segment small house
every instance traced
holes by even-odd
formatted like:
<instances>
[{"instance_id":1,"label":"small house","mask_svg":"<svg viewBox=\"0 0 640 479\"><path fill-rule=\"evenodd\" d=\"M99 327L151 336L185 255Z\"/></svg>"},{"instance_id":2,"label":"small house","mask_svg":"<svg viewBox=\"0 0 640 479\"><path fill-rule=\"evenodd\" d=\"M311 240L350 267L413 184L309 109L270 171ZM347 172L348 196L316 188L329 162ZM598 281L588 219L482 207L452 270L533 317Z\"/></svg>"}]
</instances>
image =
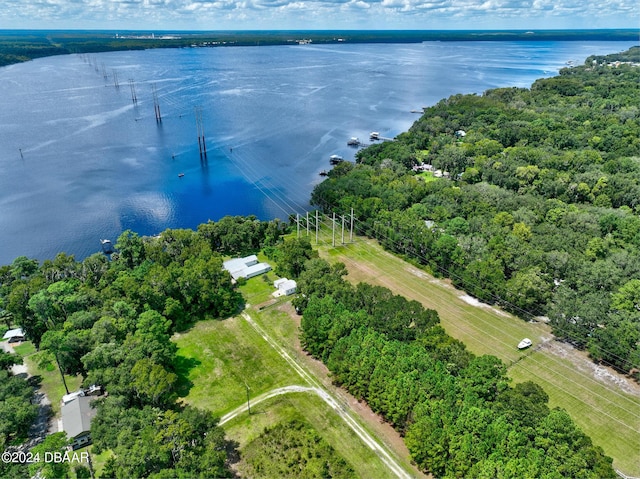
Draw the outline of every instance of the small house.
<instances>
[{"instance_id":1,"label":"small house","mask_svg":"<svg viewBox=\"0 0 640 479\"><path fill-rule=\"evenodd\" d=\"M74 450L91 444L90 428L92 419L96 416L96 411L91 405L93 398L86 396L77 396L77 397L62 405L61 410L63 430L71 442L69 446Z\"/></svg>"},{"instance_id":2,"label":"small house","mask_svg":"<svg viewBox=\"0 0 640 479\"><path fill-rule=\"evenodd\" d=\"M267 263L259 263L256 255L252 255L242 258L236 258L228 260L223 263L223 268L231 274L232 278L236 280L240 278L249 278L263 274L271 270L271 266Z\"/></svg>"},{"instance_id":3,"label":"small house","mask_svg":"<svg viewBox=\"0 0 640 479\"><path fill-rule=\"evenodd\" d=\"M17 329L12 329L7 331L3 336L3 340L8 340L9 343L25 341L25 337L22 329L20 328L15 328Z\"/></svg>"}]
</instances>

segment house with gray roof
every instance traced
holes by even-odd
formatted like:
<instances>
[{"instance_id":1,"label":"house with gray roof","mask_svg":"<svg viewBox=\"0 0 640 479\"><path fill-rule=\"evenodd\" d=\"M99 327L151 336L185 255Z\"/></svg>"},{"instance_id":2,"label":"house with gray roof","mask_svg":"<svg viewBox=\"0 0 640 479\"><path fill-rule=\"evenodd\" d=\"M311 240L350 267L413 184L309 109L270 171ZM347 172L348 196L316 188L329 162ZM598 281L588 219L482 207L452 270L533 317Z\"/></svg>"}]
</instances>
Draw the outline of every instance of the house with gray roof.
<instances>
[{"instance_id":1,"label":"house with gray roof","mask_svg":"<svg viewBox=\"0 0 640 479\"><path fill-rule=\"evenodd\" d=\"M91 444L90 428L91 422L97 411L90 405L94 398L89 396L77 396L68 402L62 405L61 409L63 430L71 441L71 446L74 450Z\"/></svg>"}]
</instances>

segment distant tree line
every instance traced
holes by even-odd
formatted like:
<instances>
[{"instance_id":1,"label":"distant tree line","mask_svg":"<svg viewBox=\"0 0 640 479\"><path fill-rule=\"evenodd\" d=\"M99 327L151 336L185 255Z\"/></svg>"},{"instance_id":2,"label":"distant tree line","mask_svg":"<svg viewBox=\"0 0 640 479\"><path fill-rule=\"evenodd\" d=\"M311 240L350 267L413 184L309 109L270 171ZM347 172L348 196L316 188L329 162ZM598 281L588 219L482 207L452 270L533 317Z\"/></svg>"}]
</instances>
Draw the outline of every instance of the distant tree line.
<instances>
[{"instance_id":1,"label":"distant tree line","mask_svg":"<svg viewBox=\"0 0 640 479\"><path fill-rule=\"evenodd\" d=\"M330 172L328 178L314 189L311 202L324 209L346 214L354 207L360 233L376 238L386 248L428 268L434 274L451 278L454 284L482 301L496 304L526 319L547 316L556 337L588 350L593 359L640 378L640 110L640 46L619 55L587 58L584 66L562 69L557 77L538 80L529 88L498 88L479 95L454 95L425 110L424 115L395 141L379 143L358 152L356 164L344 162ZM432 173L414 172L411 167L424 164L449 175L450 179L434 177Z\"/></svg>"},{"instance_id":2,"label":"distant tree line","mask_svg":"<svg viewBox=\"0 0 640 479\"><path fill-rule=\"evenodd\" d=\"M511 387L504 363L492 355L475 356L461 343L446 334L435 311L424 309L421 304L392 294L388 289L361 283L355 286L341 278L347 273L343 264L330 265L324 260L315 258L307 262L298 282L300 296L293 302L303 311L301 342L307 351L327 365L335 382L344 387L359 400L364 400L402 435L414 461L423 472L439 477L503 478L508 477L549 477L615 478L611 460L582 432L564 410L548 408L548 395L539 386L529 381Z\"/></svg>"},{"instance_id":3,"label":"distant tree line","mask_svg":"<svg viewBox=\"0 0 640 479\"><path fill-rule=\"evenodd\" d=\"M130 31L21 31L17 30L0 32L0 66L47 56L77 53L93 53L113 51L169 48L234 46L283 45L295 44L297 40L310 40L315 43L417 43L425 41L511 41L519 40L534 41L581 41L592 40L609 41L613 40L634 41L638 39L638 31L630 29L617 29L605 30L591 30L553 31L549 29L533 33L522 31L420 31L236 31L190 32L173 32L163 39L163 31L151 36L152 32Z\"/></svg>"}]
</instances>

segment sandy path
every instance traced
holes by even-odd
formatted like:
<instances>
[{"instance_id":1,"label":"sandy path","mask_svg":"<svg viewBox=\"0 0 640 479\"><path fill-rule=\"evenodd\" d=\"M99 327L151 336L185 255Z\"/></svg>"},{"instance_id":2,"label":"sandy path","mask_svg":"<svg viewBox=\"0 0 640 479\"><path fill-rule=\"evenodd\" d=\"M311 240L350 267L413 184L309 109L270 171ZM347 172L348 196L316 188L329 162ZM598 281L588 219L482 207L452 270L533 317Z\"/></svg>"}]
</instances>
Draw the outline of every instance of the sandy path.
<instances>
[{"instance_id":1,"label":"sandy path","mask_svg":"<svg viewBox=\"0 0 640 479\"><path fill-rule=\"evenodd\" d=\"M244 311L242 316L278 353L311 387L297 386L290 386L270 391L264 395L276 395L291 392L314 392L328 404L345 422L354 432L381 460L397 477L408 479L412 477L391 455L384 447L355 420L350 411L349 406L342 403L324 388L322 384L299 364L260 326ZM239 413L245 408L244 404L240 409ZM225 420L226 414L221 421Z\"/></svg>"}]
</instances>

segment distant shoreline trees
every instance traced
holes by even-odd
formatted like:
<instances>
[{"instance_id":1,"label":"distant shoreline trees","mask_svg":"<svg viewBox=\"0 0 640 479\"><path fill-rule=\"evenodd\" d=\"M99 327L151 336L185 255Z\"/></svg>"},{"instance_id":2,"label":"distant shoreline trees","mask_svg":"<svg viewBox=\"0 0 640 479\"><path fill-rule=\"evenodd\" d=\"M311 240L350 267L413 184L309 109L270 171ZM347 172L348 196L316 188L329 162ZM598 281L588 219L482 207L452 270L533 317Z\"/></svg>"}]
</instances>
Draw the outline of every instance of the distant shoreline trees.
<instances>
[{"instance_id":1,"label":"distant shoreline trees","mask_svg":"<svg viewBox=\"0 0 640 479\"><path fill-rule=\"evenodd\" d=\"M417 43L425 41L573 41L637 41L639 31L632 29L595 29L591 30L539 30L534 33L523 31L382 31L263 31L161 32L148 32L62 31L6 30L0 32L0 67L48 56L78 53L89 54L102 52L166 48L243 46L289 45L302 41L317 43Z\"/></svg>"}]
</instances>

